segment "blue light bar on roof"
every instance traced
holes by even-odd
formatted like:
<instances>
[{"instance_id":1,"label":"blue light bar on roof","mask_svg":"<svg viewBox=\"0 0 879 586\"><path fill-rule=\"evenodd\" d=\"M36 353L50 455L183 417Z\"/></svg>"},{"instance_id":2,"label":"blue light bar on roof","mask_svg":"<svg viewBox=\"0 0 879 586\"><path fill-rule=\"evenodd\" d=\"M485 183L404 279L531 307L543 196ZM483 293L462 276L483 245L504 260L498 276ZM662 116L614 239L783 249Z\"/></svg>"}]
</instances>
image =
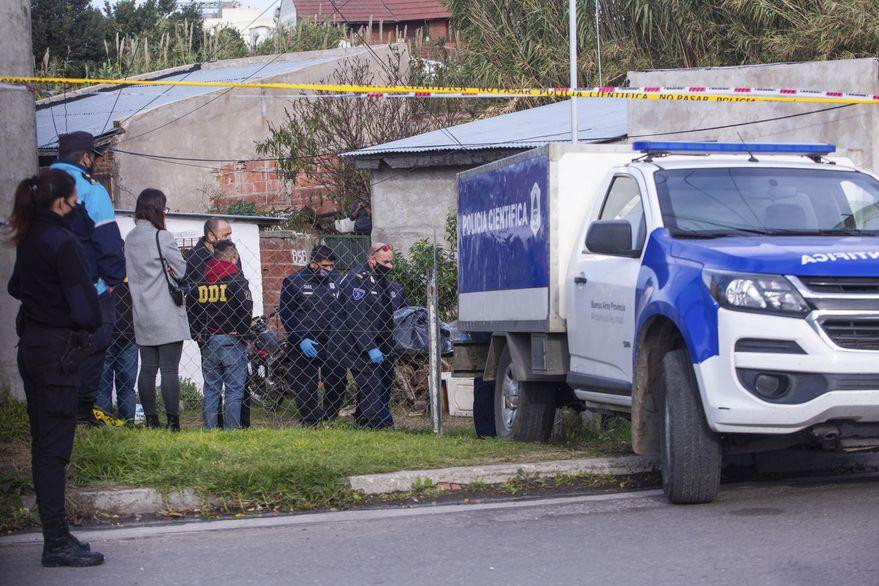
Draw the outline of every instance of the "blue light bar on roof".
<instances>
[{"instance_id":1,"label":"blue light bar on roof","mask_svg":"<svg viewBox=\"0 0 879 586\"><path fill-rule=\"evenodd\" d=\"M836 151L835 145L829 144L802 144L780 143L736 143L712 142L636 141L632 145L634 151L650 153L663 153L667 154L676 153L719 153L754 154L758 153L767 154L813 155L826 155Z\"/></svg>"}]
</instances>

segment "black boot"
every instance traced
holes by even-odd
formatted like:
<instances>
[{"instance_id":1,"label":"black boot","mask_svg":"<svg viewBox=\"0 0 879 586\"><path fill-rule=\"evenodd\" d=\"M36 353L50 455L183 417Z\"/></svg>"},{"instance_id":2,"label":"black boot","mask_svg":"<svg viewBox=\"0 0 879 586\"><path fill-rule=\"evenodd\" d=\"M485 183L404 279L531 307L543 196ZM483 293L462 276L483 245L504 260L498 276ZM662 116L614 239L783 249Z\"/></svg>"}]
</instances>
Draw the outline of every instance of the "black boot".
<instances>
[{"instance_id":1,"label":"black boot","mask_svg":"<svg viewBox=\"0 0 879 586\"><path fill-rule=\"evenodd\" d=\"M80 567L96 566L104 563L104 558L103 554L83 549L76 545L69 534L59 538L44 541L44 546L42 556L42 565L46 567L57 567L61 566Z\"/></svg>"},{"instance_id":2,"label":"black boot","mask_svg":"<svg viewBox=\"0 0 879 586\"><path fill-rule=\"evenodd\" d=\"M85 551L91 551L90 545L88 542L80 540L72 534L70 533L69 526L65 520L62 525L64 532L66 532L68 540L69 540L75 545L79 548Z\"/></svg>"},{"instance_id":3,"label":"black boot","mask_svg":"<svg viewBox=\"0 0 879 586\"><path fill-rule=\"evenodd\" d=\"M157 429L161 427L159 420L158 415L145 415L146 426L151 429Z\"/></svg>"},{"instance_id":4,"label":"black boot","mask_svg":"<svg viewBox=\"0 0 879 586\"><path fill-rule=\"evenodd\" d=\"M82 544L69 533L66 518L56 520L43 520L44 546L42 556L42 565L46 567L84 567L100 565L104 560L104 556L98 552L94 552L83 548L88 544Z\"/></svg>"},{"instance_id":5,"label":"black boot","mask_svg":"<svg viewBox=\"0 0 879 586\"><path fill-rule=\"evenodd\" d=\"M174 432L180 432L179 415L175 415L167 414L167 430Z\"/></svg>"},{"instance_id":6,"label":"black boot","mask_svg":"<svg viewBox=\"0 0 879 586\"><path fill-rule=\"evenodd\" d=\"M103 424L95 418L93 410L93 403L89 402L80 402L77 411L77 425L89 427L101 427Z\"/></svg>"}]
</instances>

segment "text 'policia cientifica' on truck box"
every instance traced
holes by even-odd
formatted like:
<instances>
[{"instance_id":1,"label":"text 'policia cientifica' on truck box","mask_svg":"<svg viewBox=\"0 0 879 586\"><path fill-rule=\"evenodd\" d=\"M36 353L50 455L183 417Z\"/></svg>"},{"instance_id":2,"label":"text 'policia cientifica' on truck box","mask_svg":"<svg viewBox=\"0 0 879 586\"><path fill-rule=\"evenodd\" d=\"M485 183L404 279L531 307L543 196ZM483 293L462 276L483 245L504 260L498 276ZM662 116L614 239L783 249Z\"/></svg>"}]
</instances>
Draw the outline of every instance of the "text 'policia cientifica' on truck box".
<instances>
[{"instance_id":1,"label":"text 'policia cientifica' on truck box","mask_svg":"<svg viewBox=\"0 0 879 586\"><path fill-rule=\"evenodd\" d=\"M547 438L558 406L630 415L634 452L661 455L664 490L673 503L711 502L718 489L722 454L750 452L805 443L829 449L870 449L879 444L879 180L844 159L831 159L832 145L749 144L652 142L621 146L550 145L459 174L459 320L462 330L484 334L456 347L455 371L495 381L495 422L500 437L539 441Z\"/></svg>"}]
</instances>

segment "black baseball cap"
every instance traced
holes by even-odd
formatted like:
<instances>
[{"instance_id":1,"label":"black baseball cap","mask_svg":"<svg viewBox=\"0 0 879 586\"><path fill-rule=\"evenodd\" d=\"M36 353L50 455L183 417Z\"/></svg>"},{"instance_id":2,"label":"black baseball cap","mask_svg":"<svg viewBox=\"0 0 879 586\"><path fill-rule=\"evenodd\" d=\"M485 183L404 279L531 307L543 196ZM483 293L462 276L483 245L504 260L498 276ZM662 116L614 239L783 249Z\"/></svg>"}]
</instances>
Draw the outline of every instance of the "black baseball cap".
<instances>
[{"instance_id":1,"label":"black baseball cap","mask_svg":"<svg viewBox=\"0 0 879 586\"><path fill-rule=\"evenodd\" d=\"M76 131L71 133L59 135L59 157L63 158L67 155L74 152L81 151L91 152L99 156L103 154L103 151L95 147L93 134L83 131Z\"/></svg>"}]
</instances>

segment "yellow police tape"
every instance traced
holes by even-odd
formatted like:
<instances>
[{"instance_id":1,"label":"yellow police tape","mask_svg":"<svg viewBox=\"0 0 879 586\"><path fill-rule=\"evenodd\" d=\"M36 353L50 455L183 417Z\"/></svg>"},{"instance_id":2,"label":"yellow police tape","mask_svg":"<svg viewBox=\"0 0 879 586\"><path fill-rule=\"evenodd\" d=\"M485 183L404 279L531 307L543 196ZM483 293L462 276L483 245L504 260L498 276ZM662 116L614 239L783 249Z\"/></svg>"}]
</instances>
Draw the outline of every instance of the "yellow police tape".
<instances>
[{"instance_id":1,"label":"yellow police tape","mask_svg":"<svg viewBox=\"0 0 879 586\"><path fill-rule=\"evenodd\" d=\"M606 87L580 89L558 88L527 88L521 89L487 88L398 86L375 86L338 84L263 82L110 79L88 78L0 76L0 82L15 84L30 84L41 83L75 85L135 85L267 89L278 89L357 94L367 97L409 97L422 98L433 97L466 98L493 97L598 98L739 103L772 102L845 104L879 104L879 95L874 95L826 91L738 87L720 88L693 86L684 88L654 87L630 88Z\"/></svg>"}]
</instances>

